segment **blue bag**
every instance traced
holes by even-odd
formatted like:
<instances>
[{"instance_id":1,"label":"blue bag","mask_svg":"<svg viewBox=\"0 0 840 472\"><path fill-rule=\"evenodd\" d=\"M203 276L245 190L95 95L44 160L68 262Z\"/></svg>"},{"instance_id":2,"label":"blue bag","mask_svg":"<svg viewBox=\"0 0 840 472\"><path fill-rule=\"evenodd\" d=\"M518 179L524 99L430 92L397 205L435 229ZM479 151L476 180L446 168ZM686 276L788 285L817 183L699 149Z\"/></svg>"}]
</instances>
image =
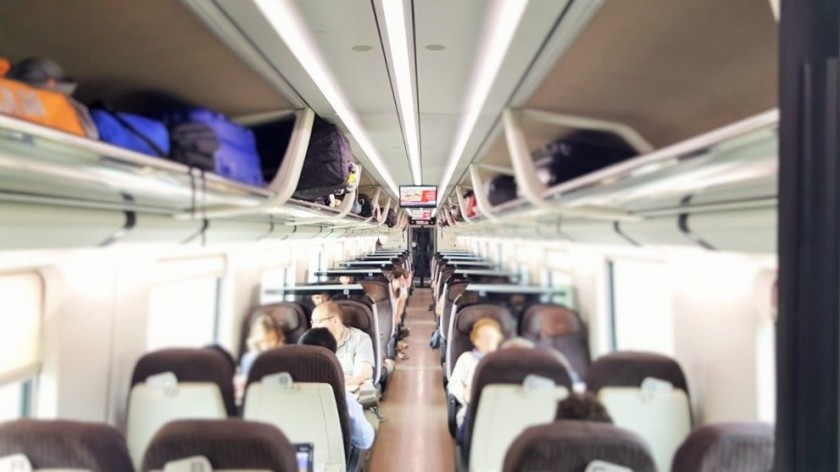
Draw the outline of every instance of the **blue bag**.
<instances>
[{"instance_id":1,"label":"blue bag","mask_svg":"<svg viewBox=\"0 0 840 472\"><path fill-rule=\"evenodd\" d=\"M219 147L213 156L215 163L214 172L219 175L251 186L265 186L262 174L260 158L257 151L256 139L251 131L229 120L221 114L202 108L189 108L167 112L163 119L171 129L185 123L201 123L212 129L219 141Z\"/></svg>"},{"instance_id":2,"label":"blue bag","mask_svg":"<svg viewBox=\"0 0 840 472\"><path fill-rule=\"evenodd\" d=\"M100 140L124 148L156 157L167 157L170 149L169 133L165 125L159 121L133 114L112 112L104 109L92 109L90 114L98 130Z\"/></svg>"}]
</instances>

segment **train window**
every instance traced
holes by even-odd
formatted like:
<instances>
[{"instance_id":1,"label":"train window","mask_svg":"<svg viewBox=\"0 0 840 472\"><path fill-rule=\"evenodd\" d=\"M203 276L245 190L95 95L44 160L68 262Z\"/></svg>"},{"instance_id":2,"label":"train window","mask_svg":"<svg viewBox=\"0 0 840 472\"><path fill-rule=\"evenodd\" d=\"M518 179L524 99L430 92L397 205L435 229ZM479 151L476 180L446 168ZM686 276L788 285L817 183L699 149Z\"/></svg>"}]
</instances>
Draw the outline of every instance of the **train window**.
<instances>
[{"instance_id":1,"label":"train window","mask_svg":"<svg viewBox=\"0 0 840 472\"><path fill-rule=\"evenodd\" d=\"M216 341L219 316L219 300L221 279L216 276L204 276L153 286L150 299L147 332L147 349L152 350L170 347L199 347Z\"/></svg>"},{"instance_id":2,"label":"train window","mask_svg":"<svg viewBox=\"0 0 840 472\"><path fill-rule=\"evenodd\" d=\"M41 347L41 331L43 304L43 282L37 273L20 273L0 276L0 297L3 301L5 315L3 328L0 332L0 383L16 381L33 376L37 371L40 363Z\"/></svg>"},{"instance_id":3,"label":"train window","mask_svg":"<svg viewBox=\"0 0 840 472\"><path fill-rule=\"evenodd\" d=\"M674 336L671 292L667 266L663 263L635 260L613 260L609 265L609 269L612 297L612 329L613 349L618 350L640 350L656 352L670 356L674 356Z\"/></svg>"},{"instance_id":4,"label":"train window","mask_svg":"<svg viewBox=\"0 0 840 472\"><path fill-rule=\"evenodd\" d=\"M12 383L0 387L0 422L17 419L25 416L24 411L24 384L20 383Z\"/></svg>"},{"instance_id":5,"label":"train window","mask_svg":"<svg viewBox=\"0 0 840 472\"><path fill-rule=\"evenodd\" d=\"M287 267L282 267L269 270L263 272L261 278L260 304L263 305L274 303L282 302L285 298L282 291L286 286L288 275L291 270Z\"/></svg>"}]
</instances>

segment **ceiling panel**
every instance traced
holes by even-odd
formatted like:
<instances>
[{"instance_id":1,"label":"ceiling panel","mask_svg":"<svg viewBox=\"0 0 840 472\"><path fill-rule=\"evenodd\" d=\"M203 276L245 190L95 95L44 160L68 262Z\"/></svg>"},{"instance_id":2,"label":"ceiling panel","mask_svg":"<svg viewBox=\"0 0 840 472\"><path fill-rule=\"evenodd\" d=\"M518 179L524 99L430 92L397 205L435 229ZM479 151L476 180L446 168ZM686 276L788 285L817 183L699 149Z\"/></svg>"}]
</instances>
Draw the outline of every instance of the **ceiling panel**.
<instances>
[{"instance_id":1,"label":"ceiling panel","mask_svg":"<svg viewBox=\"0 0 840 472\"><path fill-rule=\"evenodd\" d=\"M661 147L766 111L776 106L777 84L777 26L767 0L708 0L701 2L685 1L635 0L606 2L530 99L527 107L623 122L635 128L656 147Z\"/></svg>"}]
</instances>

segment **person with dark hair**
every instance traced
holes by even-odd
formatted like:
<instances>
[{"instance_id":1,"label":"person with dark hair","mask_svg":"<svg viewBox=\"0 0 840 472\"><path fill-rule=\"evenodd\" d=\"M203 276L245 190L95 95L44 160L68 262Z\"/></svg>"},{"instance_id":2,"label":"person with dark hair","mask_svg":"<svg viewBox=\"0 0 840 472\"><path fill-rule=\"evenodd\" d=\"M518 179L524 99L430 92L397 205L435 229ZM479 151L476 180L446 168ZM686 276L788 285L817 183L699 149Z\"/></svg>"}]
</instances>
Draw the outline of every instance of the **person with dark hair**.
<instances>
[{"instance_id":1,"label":"person with dark hair","mask_svg":"<svg viewBox=\"0 0 840 472\"><path fill-rule=\"evenodd\" d=\"M322 292L311 295L311 299L314 305L314 306L318 306L326 302L331 300L331 295L327 292Z\"/></svg>"},{"instance_id":2,"label":"person with dark hair","mask_svg":"<svg viewBox=\"0 0 840 472\"><path fill-rule=\"evenodd\" d=\"M609 423L614 423L606 408L593 394L589 393L577 394L579 393L572 393L565 399L558 404L555 420L576 420Z\"/></svg>"},{"instance_id":3,"label":"person with dark hair","mask_svg":"<svg viewBox=\"0 0 840 472\"><path fill-rule=\"evenodd\" d=\"M360 449L367 449L371 447L375 438L375 431L373 426L364 411L362 407L353 394L345 390L345 399L347 404L350 421L351 431L351 443L353 447ZM306 345L319 346L325 348L334 354L337 349L337 340L327 328L312 328L304 333L298 341L299 345Z\"/></svg>"}]
</instances>

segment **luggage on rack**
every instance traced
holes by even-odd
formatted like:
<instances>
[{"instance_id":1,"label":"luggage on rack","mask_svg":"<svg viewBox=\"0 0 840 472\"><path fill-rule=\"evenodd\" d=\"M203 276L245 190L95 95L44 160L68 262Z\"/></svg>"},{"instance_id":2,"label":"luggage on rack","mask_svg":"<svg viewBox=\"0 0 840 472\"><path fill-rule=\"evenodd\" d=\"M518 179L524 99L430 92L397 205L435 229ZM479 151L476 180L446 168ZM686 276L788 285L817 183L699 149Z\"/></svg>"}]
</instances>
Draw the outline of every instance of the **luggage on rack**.
<instances>
[{"instance_id":1,"label":"luggage on rack","mask_svg":"<svg viewBox=\"0 0 840 472\"><path fill-rule=\"evenodd\" d=\"M0 60L0 113L41 125L80 136L97 139L99 135L86 107L71 97L77 85L65 76L64 71L58 63L46 58L25 58L12 66L7 60Z\"/></svg>"},{"instance_id":2,"label":"luggage on rack","mask_svg":"<svg viewBox=\"0 0 840 472\"><path fill-rule=\"evenodd\" d=\"M517 197L517 185L514 177L506 175L499 175L490 180L487 185L487 192L489 203L494 206L513 200Z\"/></svg>"},{"instance_id":3,"label":"luggage on rack","mask_svg":"<svg viewBox=\"0 0 840 472\"><path fill-rule=\"evenodd\" d=\"M538 177L546 186L553 186L587 174L625 160L636 155L636 151L620 137L611 133L591 131L579 131L569 136L551 143L533 154L537 170Z\"/></svg>"},{"instance_id":4,"label":"luggage on rack","mask_svg":"<svg viewBox=\"0 0 840 472\"><path fill-rule=\"evenodd\" d=\"M476 197L473 191L470 191L466 197L466 209L467 217L472 218L476 217Z\"/></svg>"},{"instance_id":5,"label":"luggage on rack","mask_svg":"<svg viewBox=\"0 0 840 472\"><path fill-rule=\"evenodd\" d=\"M187 108L164 113L164 119L173 134L178 137L184 136L190 133L206 134L207 130L197 126L190 127L186 130L178 127L187 124L198 124L205 125L217 138L219 146L213 157L214 172L219 175L251 186L263 186L265 183L263 179L260 160L253 132L229 120L221 114L204 108ZM202 141L198 138L195 142Z\"/></svg>"},{"instance_id":6,"label":"luggage on rack","mask_svg":"<svg viewBox=\"0 0 840 472\"><path fill-rule=\"evenodd\" d=\"M293 196L299 199L313 201L331 194L341 194L355 189L359 182L358 168L352 161L352 154L348 140L335 125L317 117L314 121L309 143L299 181ZM282 163L289 145L295 120L285 119L256 125L252 129L255 135L262 164L262 172L266 181L272 181Z\"/></svg>"},{"instance_id":7,"label":"luggage on rack","mask_svg":"<svg viewBox=\"0 0 840 472\"><path fill-rule=\"evenodd\" d=\"M173 127L170 131L171 148L170 153L170 159L189 166L212 172L216 172L216 165L215 156L221 145L219 138L212 128L202 123L184 123Z\"/></svg>"},{"instance_id":8,"label":"luggage on rack","mask_svg":"<svg viewBox=\"0 0 840 472\"><path fill-rule=\"evenodd\" d=\"M366 194L360 193L357 198L357 201L361 208L358 214L363 217L368 218L373 215L373 207L372 202L370 197Z\"/></svg>"},{"instance_id":9,"label":"luggage on rack","mask_svg":"<svg viewBox=\"0 0 840 472\"><path fill-rule=\"evenodd\" d=\"M100 140L130 150L157 157L167 157L170 152L170 144L169 133L165 125L161 122L138 115L111 111L106 109L93 109L90 113L92 119L96 125Z\"/></svg>"},{"instance_id":10,"label":"luggage on rack","mask_svg":"<svg viewBox=\"0 0 840 472\"><path fill-rule=\"evenodd\" d=\"M393 228L396 225L397 221L396 213L394 209L389 209L386 215L385 219L385 223L389 228ZM380 208L380 215L384 210L384 208Z\"/></svg>"}]
</instances>

